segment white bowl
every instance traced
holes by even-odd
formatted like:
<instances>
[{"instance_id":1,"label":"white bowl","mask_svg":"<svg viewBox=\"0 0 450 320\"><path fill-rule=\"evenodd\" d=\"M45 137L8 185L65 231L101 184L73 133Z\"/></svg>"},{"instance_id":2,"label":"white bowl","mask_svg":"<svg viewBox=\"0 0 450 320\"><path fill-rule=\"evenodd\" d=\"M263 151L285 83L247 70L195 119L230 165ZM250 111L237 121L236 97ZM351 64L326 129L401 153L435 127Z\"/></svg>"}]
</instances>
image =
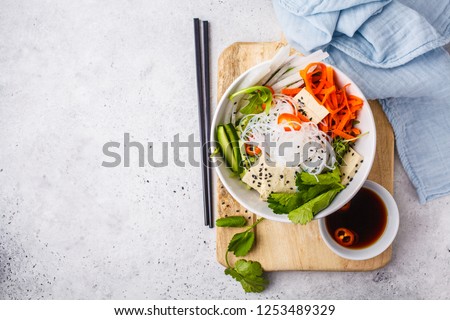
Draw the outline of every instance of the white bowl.
<instances>
[{"instance_id":1,"label":"white bowl","mask_svg":"<svg viewBox=\"0 0 450 320\"><path fill-rule=\"evenodd\" d=\"M329 206L325 209L317 214L313 219L320 219L336 211L349 201L359 190L367 178L372 166L375 154L376 146L376 130L373 116L369 104L360 90L355 83L350 80L344 73L334 66L332 66L336 74L337 84L341 87L348 83L352 84L346 89L349 94L355 95L363 99L364 104L358 115L358 121L360 121L357 127L363 132L370 132L356 141L354 149L364 157L364 161L349 186L339 193ZM227 191L245 208L259 216L272 220L281 222L290 223L287 215L281 215L273 213L266 202L261 200L257 191L248 189L246 185L237 178L231 176L231 171L224 163L223 159L220 160L221 165L215 165L216 171ZM243 82L248 82L249 79L268 67L271 61L266 61L246 71L235 80L225 92L220 101L215 111L212 122L210 138L215 148L216 132L217 126L229 122L226 118L227 113L231 112L227 109L227 101L230 95L236 91ZM216 163L220 162L216 159Z\"/></svg>"},{"instance_id":2,"label":"white bowl","mask_svg":"<svg viewBox=\"0 0 450 320\"><path fill-rule=\"evenodd\" d=\"M370 189L380 196L386 207L387 211L387 223L384 231L378 240L368 247L359 249L350 249L342 246L337 243L327 230L325 218L319 220L319 228L322 239L331 250L338 255L344 258L352 260L366 260L375 257L383 252L391 245L397 234L399 226L399 214L397 205L391 194L382 186L372 181L368 180L364 183L363 187Z\"/></svg>"}]
</instances>

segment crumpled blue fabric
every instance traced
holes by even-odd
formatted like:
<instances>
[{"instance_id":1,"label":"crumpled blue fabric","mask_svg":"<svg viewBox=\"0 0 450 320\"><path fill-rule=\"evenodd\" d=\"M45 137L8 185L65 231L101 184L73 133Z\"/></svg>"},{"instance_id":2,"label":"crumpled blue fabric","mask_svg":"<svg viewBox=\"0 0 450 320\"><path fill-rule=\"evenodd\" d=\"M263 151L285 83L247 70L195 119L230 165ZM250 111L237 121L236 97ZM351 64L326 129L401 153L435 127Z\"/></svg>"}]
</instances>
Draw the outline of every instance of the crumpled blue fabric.
<instances>
[{"instance_id":1,"label":"crumpled blue fabric","mask_svg":"<svg viewBox=\"0 0 450 320\"><path fill-rule=\"evenodd\" d=\"M327 51L330 55L330 63L337 66L357 84L368 99L378 99L394 130L399 157L410 179L417 191L420 203L425 203L430 200L450 193L450 55L441 47L450 41L450 0L403 0L399 1L383 0L342 0L338 1L316 0L273 0L276 14L289 43L298 50L306 54L319 49Z\"/></svg>"}]
</instances>

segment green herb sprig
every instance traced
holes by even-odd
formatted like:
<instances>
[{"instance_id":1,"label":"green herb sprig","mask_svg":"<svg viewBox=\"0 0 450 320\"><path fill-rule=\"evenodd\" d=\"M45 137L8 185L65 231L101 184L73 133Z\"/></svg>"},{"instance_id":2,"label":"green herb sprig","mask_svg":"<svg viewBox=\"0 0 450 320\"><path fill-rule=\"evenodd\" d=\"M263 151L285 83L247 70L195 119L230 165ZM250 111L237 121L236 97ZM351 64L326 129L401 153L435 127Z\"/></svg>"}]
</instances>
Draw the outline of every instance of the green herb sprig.
<instances>
[{"instance_id":1,"label":"green herb sprig","mask_svg":"<svg viewBox=\"0 0 450 320\"><path fill-rule=\"evenodd\" d=\"M236 257L246 256L253 246L255 238L255 234L252 230L265 218L260 218L243 232L235 234L230 241L225 256L227 267L224 274L229 275L241 284L245 292L254 292L258 293L263 291L268 283L263 274L263 269L260 262L242 259L237 260L233 268L230 264L228 258L228 253L233 252ZM233 216L216 220L216 225L222 227L237 227L245 225L245 217L241 216Z\"/></svg>"},{"instance_id":2,"label":"green herb sprig","mask_svg":"<svg viewBox=\"0 0 450 320\"><path fill-rule=\"evenodd\" d=\"M267 87L263 86L253 86L248 88L237 91L228 98L231 100L237 96L243 94L248 94L248 99L247 97L248 103L239 111L243 114L256 114L265 111L267 115L269 111L272 104L272 99L273 99L271 90ZM263 108L263 104L265 104L265 109Z\"/></svg>"},{"instance_id":3,"label":"green herb sprig","mask_svg":"<svg viewBox=\"0 0 450 320\"><path fill-rule=\"evenodd\" d=\"M333 171L317 175L313 175L306 172L302 172L297 175L296 179L297 193L272 193L268 199L269 207L277 214L288 214L288 218L295 223L306 224L311 221L316 214L328 206L335 197L344 187L340 182L340 171L337 165Z\"/></svg>"}]
</instances>

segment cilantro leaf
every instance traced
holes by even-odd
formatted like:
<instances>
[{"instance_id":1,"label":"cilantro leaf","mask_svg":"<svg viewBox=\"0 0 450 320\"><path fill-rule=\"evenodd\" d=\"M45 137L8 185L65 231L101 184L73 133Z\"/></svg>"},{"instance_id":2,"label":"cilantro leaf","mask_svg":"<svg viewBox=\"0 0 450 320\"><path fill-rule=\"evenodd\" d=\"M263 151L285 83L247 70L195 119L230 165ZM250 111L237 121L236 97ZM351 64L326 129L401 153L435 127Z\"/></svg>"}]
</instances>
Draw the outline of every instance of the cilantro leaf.
<instances>
[{"instance_id":1,"label":"cilantro leaf","mask_svg":"<svg viewBox=\"0 0 450 320\"><path fill-rule=\"evenodd\" d=\"M268 283L263 276L263 270L260 263L255 261L240 259L241 260L236 261L234 268L227 268L224 274L229 275L239 282L240 282L245 292L262 292L265 288Z\"/></svg>"},{"instance_id":2,"label":"cilantro leaf","mask_svg":"<svg viewBox=\"0 0 450 320\"><path fill-rule=\"evenodd\" d=\"M268 207L272 209L274 213L279 214L287 214L314 198L323 193L330 190L330 189L339 188L342 186L340 183L329 184L305 185L301 185L298 192L294 193L273 193L268 197L267 202L269 203Z\"/></svg>"},{"instance_id":3,"label":"cilantro leaf","mask_svg":"<svg viewBox=\"0 0 450 320\"><path fill-rule=\"evenodd\" d=\"M305 224L311 221L316 214L327 207L338 193L344 188L342 185L338 185L338 186L326 192L321 194L302 205L288 214L290 220L295 223Z\"/></svg>"},{"instance_id":4,"label":"cilantro leaf","mask_svg":"<svg viewBox=\"0 0 450 320\"><path fill-rule=\"evenodd\" d=\"M303 200L302 204L303 204L311 200L321 194L325 192L331 190L329 189L340 188L342 185L339 183L332 183L334 184L329 184L325 185L319 184L311 186L309 186L303 190L301 192Z\"/></svg>"},{"instance_id":5,"label":"cilantro leaf","mask_svg":"<svg viewBox=\"0 0 450 320\"><path fill-rule=\"evenodd\" d=\"M236 257L244 256L252 249L255 238L255 234L251 230L257 226L260 222L264 220L264 218L259 218L254 224L249 227L243 232L235 234L232 238L229 243L227 252L233 252Z\"/></svg>"},{"instance_id":6,"label":"cilantro leaf","mask_svg":"<svg viewBox=\"0 0 450 320\"><path fill-rule=\"evenodd\" d=\"M245 292L260 292L264 290L267 282L263 277L263 271L259 262L251 261L247 261L243 259L236 261L234 268L229 264L228 257L229 251L234 252L235 256L245 256L251 249L255 239L255 233L251 231L259 223L265 219L260 217L256 222L245 231L234 235L229 244L225 257L226 263L228 267L225 271L225 275L229 275L239 282L240 282Z\"/></svg>"},{"instance_id":7,"label":"cilantro leaf","mask_svg":"<svg viewBox=\"0 0 450 320\"><path fill-rule=\"evenodd\" d=\"M288 217L293 223L298 224L305 225L309 222L313 220L314 215L311 204L306 204L292 211L288 214Z\"/></svg>"},{"instance_id":8,"label":"cilantro leaf","mask_svg":"<svg viewBox=\"0 0 450 320\"><path fill-rule=\"evenodd\" d=\"M297 175L296 183L299 188L303 185L315 185L320 184L324 185L329 184L340 183L341 180L340 175L340 171L338 166L336 166L333 171L320 174L316 175L313 175L306 172L302 172L301 174Z\"/></svg>"},{"instance_id":9,"label":"cilantro leaf","mask_svg":"<svg viewBox=\"0 0 450 320\"><path fill-rule=\"evenodd\" d=\"M268 206L272 209L274 213L279 214L286 214L298 207L303 203L303 194L298 192L294 193L274 193L270 194L267 200L269 204Z\"/></svg>"},{"instance_id":10,"label":"cilantro leaf","mask_svg":"<svg viewBox=\"0 0 450 320\"><path fill-rule=\"evenodd\" d=\"M244 216L229 216L231 217L227 217L221 218L216 220L216 226L219 227L242 227L246 225L247 221Z\"/></svg>"},{"instance_id":11,"label":"cilantro leaf","mask_svg":"<svg viewBox=\"0 0 450 320\"><path fill-rule=\"evenodd\" d=\"M295 223L305 224L312 220L315 215L329 205L339 191L345 188L340 182L340 171L337 165L333 171L317 175L313 175L306 172L297 173L296 179L297 193L272 193L268 199L269 207L277 214L288 214L289 219Z\"/></svg>"},{"instance_id":12,"label":"cilantro leaf","mask_svg":"<svg viewBox=\"0 0 450 320\"><path fill-rule=\"evenodd\" d=\"M251 249L253 245L255 239L255 235L254 232L249 231L245 231L245 232L235 234L230 241L229 245L228 246L228 251L233 252L236 257L245 256Z\"/></svg>"}]
</instances>

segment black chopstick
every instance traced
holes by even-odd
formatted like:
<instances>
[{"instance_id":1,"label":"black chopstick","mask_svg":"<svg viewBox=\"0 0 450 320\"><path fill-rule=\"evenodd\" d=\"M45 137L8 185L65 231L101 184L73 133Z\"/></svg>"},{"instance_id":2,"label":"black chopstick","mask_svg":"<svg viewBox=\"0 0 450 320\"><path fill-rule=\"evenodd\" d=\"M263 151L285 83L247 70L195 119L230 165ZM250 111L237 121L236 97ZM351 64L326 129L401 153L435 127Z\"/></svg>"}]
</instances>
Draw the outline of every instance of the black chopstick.
<instances>
[{"instance_id":1,"label":"black chopstick","mask_svg":"<svg viewBox=\"0 0 450 320\"><path fill-rule=\"evenodd\" d=\"M209 25L208 21L203 21L203 50L204 66L203 70L204 74L203 81L204 79L204 93L205 103L204 107L205 113L204 111L205 116L204 120L206 132L205 133L205 151L207 159L207 180L208 184L207 186L207 190L209 201L209 227L213 229L214 223L213 212L212 179L212 175L211 168L209 165L210 135L210 112L211 108L210 85L210 74L209 51Z\"/></svg>"},{"instance_id":2,"label":"black chopstick","mask_svg":"<svg viewBox=\"0 0 450 320\"><path fill-rule=\"evenodd\" d=\"M211 196L212 190L211 173L208 158L208 144L210 113L210 97L209 74L209 45L208 24L207 20L203 22L203 47L201 44L201 36L200 21L198 18L194 18L194 28L195 44L196 64L197 86L199 120L202 160L202 176L203 190L204 212L204 223L211 228L213 227L212 194Z\"/></svg>"}]
</instances>

